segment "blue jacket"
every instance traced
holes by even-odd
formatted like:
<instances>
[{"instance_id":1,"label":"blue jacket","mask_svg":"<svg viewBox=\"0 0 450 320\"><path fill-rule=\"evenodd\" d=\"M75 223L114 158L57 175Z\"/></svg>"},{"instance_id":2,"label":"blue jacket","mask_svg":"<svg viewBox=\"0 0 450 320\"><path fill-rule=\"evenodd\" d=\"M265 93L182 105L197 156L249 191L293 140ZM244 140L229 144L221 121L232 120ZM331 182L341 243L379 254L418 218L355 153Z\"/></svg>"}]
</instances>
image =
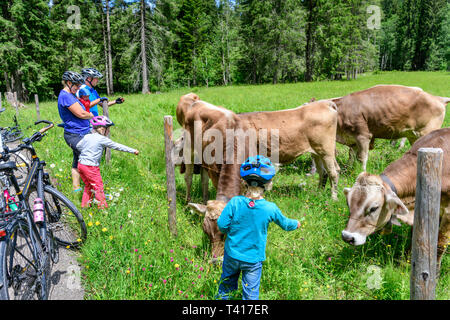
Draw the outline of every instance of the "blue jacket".
<instances>
[{"instance_id":1,"label":"blue jacket","mask_svg":"<svg viewBox=\"0 0 450 320\"><path fill-rule=\"evenodd\" d=\"M264 199L258 200L253 200L243 196L236 196L230 200L222 212L217 222L220 231L227 234L225 245L225 250L230 257L242 261L250 263L254 263L266 260L265 252L267 237L267 231L270 222L274 222L286 231L291 231L297 228L298 221L293 219L286 218L275 204Z\"/></svg>"},{"instance_id":2,"label":"blue jacket","mask_svg":"<svg viewBox=\"0 0 450 320\"><path fill-rule=\"evenodd\" d=\"M88 90L90 94L89 99L91 102L95 100L101 98L95 89L90 87L85 84L84 84L79 88L81 89L83 88ZM98 116L99 115L98 110L98 103L90 108L90 112L93 113L94 116ZM77 93L77 97L79 97L79 90Z\"/></svg>"}]
</instances>

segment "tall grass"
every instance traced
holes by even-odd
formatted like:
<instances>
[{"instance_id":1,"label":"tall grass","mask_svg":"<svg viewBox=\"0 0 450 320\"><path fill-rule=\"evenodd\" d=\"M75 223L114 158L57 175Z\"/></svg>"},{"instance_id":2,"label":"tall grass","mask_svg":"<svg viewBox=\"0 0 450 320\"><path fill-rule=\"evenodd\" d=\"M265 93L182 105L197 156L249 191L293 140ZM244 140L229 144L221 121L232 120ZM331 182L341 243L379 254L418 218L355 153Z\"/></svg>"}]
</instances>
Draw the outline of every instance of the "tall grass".
<instances>
[{"instance_id":1,"label":"tall grass","mask_svg":"<svg viewBox=\"0 0 450 320\"><path fill-rule=\"evenodd\" d=\"M201 228L202 219L186 208L183 176L176 173L177 191L177 237L171 236L168 229L164 153L163 115L175 115L176 105L181 95L194 90L205 101L239 112L292 108L307 102L313 97L317 99L337 97L378 84L400 84L420 87L434 95L449 96L449 73L426 73L389 72L375 75L366 75L355 81L340 81L271 85L181 89L157 95L125 95L125 104L110 107L110 115L115 124L111 131L112 139L141 151L139 156L113 151L111 164L101 163L101 170L107 193L113 196L108 210L100 211L95 208L82 210L89 232L87 241L81 251L82 276L87 299L213 299L217 291L221 270L219 266L208 264L210 250L208 241ZM339 185L339 201L331 202L329 184L325 190L318 190L318 177L306 177L311 161L310 155L303 155L292 164L282 168L275 178L273 190L267 194L267 199L275 202L286 216L300 220L301 229L287 233L274 225L270 227L260 293L260 299L409 299L410 255L410 227L396 227L390 236L371 235L365 245L357 247L346 245L339 237L347 222L348 212L342 189L352 185L360 169L358 165L347 169L347 148L339 145L337 159L342 169ZM62 129L55 128L36 146L40 156L49 164L48 169L57 180L58 187L80 207L81 194L72 195L70 173L71 151L64 141ZM401 150L391 147L389 141L378 140L369 157L368 172L379 173L389 164L397 159L409 148L409 143ZM437 299L450 299L449 255L443 259L441 276L437 288ZM34 107L30 103L29 108L20 110L19 122L28 136L35 128L32 124L36 117ZM60 123L56 101L41 103L41 118ZM13 109L7 105L7 111L0 115L0 125L11 125ZM196 182L193 192L193 200L201 202L201 192ZM378 274L381 278L381 286L373 288L369 282ZM447 111L444 127L450 125L450 115ZM210 184L210 198L215 198L215 191ZM372 266L379 268L376 275Z\"/></svg>"}]
</instances>

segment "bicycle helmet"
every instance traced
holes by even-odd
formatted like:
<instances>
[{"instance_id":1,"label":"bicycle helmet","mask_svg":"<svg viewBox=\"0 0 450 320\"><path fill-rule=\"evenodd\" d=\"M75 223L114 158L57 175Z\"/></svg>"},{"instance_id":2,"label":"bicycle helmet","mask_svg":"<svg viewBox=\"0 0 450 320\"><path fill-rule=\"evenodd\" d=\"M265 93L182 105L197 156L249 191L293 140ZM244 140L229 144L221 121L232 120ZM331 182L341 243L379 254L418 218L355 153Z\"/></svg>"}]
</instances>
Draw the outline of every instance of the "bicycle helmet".
<instances>
[{"instance_id":1,"label":"bicycle helmet","mask_svg":"<svg viewBox=\"0 0 450 320\"><path fill-rule=\"evenodd\" d=\"M275 168L269 159L260 155L254 157L250 157L241 165L240 170L240 176L250 185L255 186L259 186L263 187L267 183L271 181L275 174Z\"/></svg>"},{"instance_id":2,"label":"bicycle helmet","mask_svg":"<svg viewBox=\"0 0 450 320\"><path fill-rule=\"evenodd\" d=\"M90 92L85 88L81 88L78 92L78 97L86 96L90 96Z\"/></svg>"},{"instance_id":3,"label":"bicycle helmet","mask_svg":"<svg viewBox=\"0 0 450 320\"><path fill-rule=\"evenodd\" d=\"M107 117L102 115L103 116L97 116L93 117L90 121L91 124L94 128L99 127L109 127L114 125L112 121Z\"/></svg>"},{"instance_id":4,"label":"bicycle helmet","mask_svg":"<svg viewBox=\"0 0 450 320\"><path fill-rule=\"evenodd\" d=\"M87 77L97 78L101 78L103 77L102 73L97 70L98 69L92 68L84 68L83 70L82 68L81 74L84 78L85 79L89 78Z\"/></svg>"},{"instance_id":5,"label":"bicycle helmet","mask_svg":"<svg viewBox=\"0 0 450 320\"><path fill-rule=\"evenodd\" d=\"M84 83L84 79L79 73L71 71L65 71L62 76L62 80L65 81L70 81L73 85L76 84L82 84Z\"/></svg>"}]
</instances>

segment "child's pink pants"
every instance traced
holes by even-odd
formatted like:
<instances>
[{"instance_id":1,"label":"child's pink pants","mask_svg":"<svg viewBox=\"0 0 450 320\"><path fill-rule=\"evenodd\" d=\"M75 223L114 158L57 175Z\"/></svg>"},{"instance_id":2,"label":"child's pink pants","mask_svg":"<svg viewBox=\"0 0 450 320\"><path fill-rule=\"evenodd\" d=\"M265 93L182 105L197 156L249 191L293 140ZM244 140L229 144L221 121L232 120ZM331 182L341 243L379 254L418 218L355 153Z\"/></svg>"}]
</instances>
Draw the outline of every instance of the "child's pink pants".
<instances>
[{"instance_id":1,"label":"child's pink pants","mask_svg":"<svg viewBox=\"0 0 450 320\"><path fill-rule=\"evenodd\" d=\"M108 207L105 197L103 183L99 167L97 166L89 166L78 163L78 169L81 177L85 185L81 206L83 208L90 207L95 195L95 198L98 202L98 208L100 209Z\"/></svg>"}]
</instances>

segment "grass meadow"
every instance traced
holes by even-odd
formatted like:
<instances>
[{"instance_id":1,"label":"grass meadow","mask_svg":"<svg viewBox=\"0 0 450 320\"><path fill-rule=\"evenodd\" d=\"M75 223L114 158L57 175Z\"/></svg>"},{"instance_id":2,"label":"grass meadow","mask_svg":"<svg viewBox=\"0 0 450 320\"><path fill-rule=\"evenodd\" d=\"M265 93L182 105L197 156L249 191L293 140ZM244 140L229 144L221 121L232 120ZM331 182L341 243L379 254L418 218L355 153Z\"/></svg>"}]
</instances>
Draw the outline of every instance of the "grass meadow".
<instances>
[{"instance_id":1,"label":"grass meadow","mask_svg":"<svg viewBox=\"0 0 450 320\"><path fill-rule=\"evenodd\" d=\"M176 172L177 192L177 220L178 236L173 238L168 229L164 150L163 116L174 115L175 130L179 127L174 114L180 96L189 92L196 92L202 100L240 112L286 109L298 106L314 97L318 99L338 97L379 84L399 84L419 87L435 95L450 96L450 74L441 72L386 72L363 75L357 80L270 85L179 89L160 94L144 95L123 95L126 103L110 107L110 116L116 125L111 130L112 140L141 150L140 156L113 151L110 165L102 163L101 170L107 193L112 196L109 209L101 212L95 208L82 210L89 232L87 241L80 251L79 261L82 266L82 282L88 299L214 299L221 273L221 266L209 264L209 242L201 229L202 219L186 208L183 176ZM342 169L339 184L339 201L331 201L329 183L324 191L317 188L318 176L306 177L312 161L309 154L303 155L293 163L283 167L275 177L273 190L266 195L267 199L276 203L286 216L300 220L301 228L292 232L286 232L274 224L270 225L259 299L330 299L334 300L357 299L382 300L409 299L411 228L394 226L393 234L387 236L371 235L365 245L357 247L348 246L341 239L341 232L347 223L348 211L342 189L353 185L361 166L346 167L348 148L338 144L337 160ZM72 157L71 150L64 141L62 128L54 128L36 147L41 158L47 162L47 168L58 181L57 188L67 194L79 208L82 194L72 194L70 172ZM409 143L401 150L390 146L390 141L378 140L369 155L368 172L381 173L388 164L401 157L409 148ZM450 300L450 255L444 257L436 294L437 299ZM37 119L33 102L25 109L20 109L19 122L27 136L35 129L32 124ZM60 124L56 101L40 103L41 117ZM7 111L0 115L0 126L11 125L14 109L7 105ZM194 176L193 202L201 202L199 176ZM450 126L450 110L447 110L444 126ZM210 199L215 198L215 191L210 182Z\"/></svg>"}]
</instances>

